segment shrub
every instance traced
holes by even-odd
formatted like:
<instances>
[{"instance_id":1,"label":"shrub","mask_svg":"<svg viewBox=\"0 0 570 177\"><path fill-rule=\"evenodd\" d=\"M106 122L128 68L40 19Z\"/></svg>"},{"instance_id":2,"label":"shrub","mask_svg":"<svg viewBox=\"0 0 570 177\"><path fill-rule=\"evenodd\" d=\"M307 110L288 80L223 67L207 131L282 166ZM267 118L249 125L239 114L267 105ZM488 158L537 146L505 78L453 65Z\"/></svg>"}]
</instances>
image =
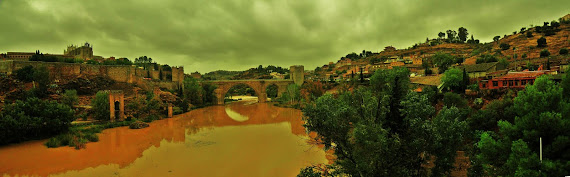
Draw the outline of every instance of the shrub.
<instances>
[{"instance_id":1,"label":"shrub","mask_svg":"<svg viewBox=\"0 0 570 177\"><path fill-rule=\"evenodd\" d=\"M4 144L48 137L68 130L71 123L74 119L74 111L70 109L67 105L60 104L52 101L45 101L38 98L29 98L24 101L19 100L12 104L6 105L2 113L0 113L0 144Z\"/></svg>"},{"instance_id":2,"label":"shrub","mask_svg":"<svg viewBox=\"0 0 570 177\"><path fill-rule=\"evenodd\" d=\"M33 81L33 77L35 70L35 68L31 66L26 66L22 68L17 70L14 72L16 76L17 79L25 82L29 82Z\"/></svg>"},{"instance_id":3,"label":"shrub","mask_svg":"<svg viewBox=\"0 0 570 177\"><path fill-rule=\"evenodd\" d=\"M93 117L98 120L106 120L110 119L110 110L109 97L108 93L100 91L96 94L95 98L91 102Z\"/></svg>"},{"instance_id":4,"label":"shrub","mask_svg":"<svg viewBox=\"0 0 570 177\"><path fill-rule=\"evenodd\" d=\"M527 39L528 38L532 38L533 36L532 32L531 31L527 31L526 34Z\"/></svg>"},{"instance_id":5,"label":"shrub","mask_svg":"<svg viewBox=\"0 0 570 177\"><path fill-rule=\"evenodd\" d=\"M157 120L160 118L156 115L152 114L153 115L149 115L143 119L143 122L148 122L146 123L151 122L155 120Z\"/></svg>"},{"instance_id":6,"label":"shrub","mask_svg":"<svg viewBox=\"0 0 570 177\"><path fill-rule=\"evenodd\" d=\"M61 102L62 104L66 104L67 105L71 108L73 108L74 105L78 103L79 99L76 90L65 90L64 94L62 95Z\"/></svg>"},{"instance_id":7,"label":"shrub","mask_svg":"<svg viewBox=\"0 0 570 177\"><path fill-rule=\"evenodd\" d=\"M540 53L540 57L546 57L550 56L550 52L546 49L542 50Z\"/></svg>"},{"instance_id":8,"label":"shrub","mask_svg":"<svg viewBox=\"0 0 570 177\"><path fill-rule=\"evenodd\" d=\"M449 107L454 106L454 107L463 108L467 107L467 101L458 94L450 92L448 92L444 94L443 102L445 106Z\"/></svg>"},{"instance_id":9,"label":"shrub","mask_svg":"<svg viewBox=\"0 0 570 177\"><path fill-rule=\"evenodd\" d=\"M562 55L567 55L568 53L568 49L566 48L562 48L561 50L560 48L559 54Z\"/></svg>"},{"instance_id":10,"label":"shrub","mask_svg":"<svg viewBox=\"0 0 570 177\"><path fill-rule=\"evenodd\" d=\"M542 37L538 39L537 40L537 47L546 47L547 45L547 43L546 38Z\"/></svg>"},{"instance_id":11,"label":"shrub","mask_svg":"<svg viewBox=\"0 0 570 177\"><path fill-rule=\"evenodd\" d=\"M94 133L89 133L91 134L86 134L85 133L84 138L90 142L97 142L99 141L99 137Z\"/></svg>"},{"instance_id":12,"label":"shrub","mask_svg":"<svg viewBox=\"0 0 570 177\"><path fill-rule=\"evenodd\" d=\"M501 49L504 50L508 50L510 47L510 45L506 43L501 43L500 46Z\"/></svg>"}]
</instances>

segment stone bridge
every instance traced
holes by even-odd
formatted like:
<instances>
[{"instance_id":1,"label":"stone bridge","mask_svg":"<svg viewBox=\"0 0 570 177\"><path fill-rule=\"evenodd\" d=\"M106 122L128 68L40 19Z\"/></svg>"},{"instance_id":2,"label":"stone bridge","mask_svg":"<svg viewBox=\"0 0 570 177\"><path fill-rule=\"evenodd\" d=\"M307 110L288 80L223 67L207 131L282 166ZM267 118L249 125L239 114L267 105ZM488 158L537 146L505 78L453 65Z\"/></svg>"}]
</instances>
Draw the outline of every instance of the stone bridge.
<instances>
[{"instance_id":1,"label":"stone bridge","mask_svg":"<svg viewBox=\"0 0 570 177\"><path fill-rule=\"evenodd\" d=\"M211 84L217 86L215 92L217 99L217 104L224 104L225 94L233 87L240 84L244 84L252 88L255 92L258 97L258 102L262 103L267 101L267 95L266 91L267 87L273 85L277 86L278 90L278 98L286 91L288 85L293 84L302 85L304 81L304 67L300 65L290 66L290 78L292 79L282 80L269 79L265 80L220 80L204 81L200 83L205 84Z\"/></svg>"}]
</instances>

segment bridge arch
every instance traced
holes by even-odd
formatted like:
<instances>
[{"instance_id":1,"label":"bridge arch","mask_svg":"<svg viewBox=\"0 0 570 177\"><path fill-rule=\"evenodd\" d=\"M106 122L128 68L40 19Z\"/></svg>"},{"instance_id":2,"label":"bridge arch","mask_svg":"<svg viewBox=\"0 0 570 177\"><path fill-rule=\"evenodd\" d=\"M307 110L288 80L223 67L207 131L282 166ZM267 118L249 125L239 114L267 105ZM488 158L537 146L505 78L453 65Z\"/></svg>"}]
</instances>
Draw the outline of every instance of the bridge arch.
<instances>
[{"instance_id":1,"label":"bridge arch","mask_svg":"<svg viewBox=\"0 0 570 177\"><path fill-rule=\"evenodd\" d=\"M220 104L224 104L225 95L227 94L230 89L235 87L236 86L241 85L245 85L253 89L255 93L258 97L258 102L264 102L266 101L266 97L264 97L264 94L266 94L261 85L254 82L250 82L244 81L246 82L228 82L225 84L218 84L217 83L218 87L215 92L218 100L217 103Z\"/></svg>"},{"instance_id":2,"label":"bridge arch","mask_svg":"<svg viewBox=\"0 0 570 177\"><path fill-rule=\"evenodd\" d=\"M286 90L287 86L295 83L291 80L215 80L211 81L205 81L201 84L210 84L216 86L215 94L217 98L217 104L224 104L224 99L227 92L233 87L237 85L242 84L246 85L252 88L255 92L258 97L258 102L263 103L267 101L267 94L266 90L268 85L276 85L278 89L278 96L281 96Z\"/></svg>"}]
</instances>

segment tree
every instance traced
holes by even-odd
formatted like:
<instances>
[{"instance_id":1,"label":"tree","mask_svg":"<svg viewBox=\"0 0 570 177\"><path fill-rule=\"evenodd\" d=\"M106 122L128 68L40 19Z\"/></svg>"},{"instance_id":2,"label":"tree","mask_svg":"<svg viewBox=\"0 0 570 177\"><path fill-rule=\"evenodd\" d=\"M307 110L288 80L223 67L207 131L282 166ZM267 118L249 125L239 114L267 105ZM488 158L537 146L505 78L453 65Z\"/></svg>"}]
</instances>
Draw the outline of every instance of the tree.
<instances>
[{"instance_id":1,"label":"tree","mask_svg":"<svg viewBox=\"0 0 570 177\"><path fill-rule=\"evenodd\" d=\"M510 47L510 45L506 43L501 43L500 46L501 50L508 50Z\"/></svg>"},{"instance_id":2,"label":"tree","mask_svg":"<svg viewBox=\"0 0 570 177\"><path fill-rule=\"evenodd\" d=\"M518 96L514 99L513 111L516 115L514 122L500 121L498 123L499 130L497 134L490 132L486 132L480 135L480 139L476 146L478 150L476 157L482 164L486 176L507 176L511 175L520 176L563 176L570 173L570 155L570 148L568 148L570 132L570 120L567 115L570 110L569 103L563 99L563 89L558 86L554 81L549 80L545 75L536 79L534 85L529 85L523 90L518 92ZM542 164L538 158L540 137L542 139L543 155ZM541 100L542 104L536 104L536 100Z\"/></svg>"},{"instance_id":3,"label":"tree","mask_svg":"<svg viewBox=\"0 0 570 177\"><path fill-rule=\"evenodd\" d=\"M215 85L209 84L204 84L202 87L202 103L209 105L214 104L216 103L216 99L215 90L217 88Z\"/></svg>"},{"instance_id":4,"label":"tree","mask_svg":"<svg viewBox=\"0 0 570 177\"><path fill-rule=\"evenodd\" d=\"M546 47L547 45L547 43L546 38L542 37L538 39L537 40L537 47Z\"/></svg>"},{"instance_id":5,"label":"tree","mask_svg":"<svg viewBox=\"0 0 570 177\"><path fill-rule=\"evenodd\" d=\"M35 96L42 98L47 96L48 94L48 87L50 83L50 74L46 67L42 67L44 66L37 68L33 73L33 79L37 84L37 88L34 89L34 92Z\"/></svg>"},{"instance_id":6,"label":"tree","mask_svg":"<svg viewBox=\"0 0 570 177\"><path fill-rule=\"evenodd\" d=\"M447 35L447 41L450 43L457 41L456 36L457 36L457 32L453 30L448 30L446 31Z\"/></svg>"},{"instance_id":7,"label":"tree","mask_svg":"<svg viewBox=\"0 0 570 177\"><path fill-rule=\"evenodd\" d=\"M565 74L561 82L561 86L563 90L563 98L567 100L568 101L570 101L570 76L567 74ZM567 73L569 73L570 71L570 70L568 70L564 72Z\"/></svg>"},{"instance_id":8,"label":"tree","mask_svg":"<svg viewBox=\"0 0 570 177\"><path fill-rule=\"evenodd\" d=\"M479 56L476 61L477 64L484 63L497 62L498 60L494 55L484 54L480 56Z\"/></svg>"},{"instance_id":9,"label":"tree","mask_svg":"<svg viewBox=\"0 0 570 177\"><path fill-rule=\"evenodd\" d=\"M317 133L318 142L324 145L325 149L333 149L336 156L335 165L340 167L335 170L345 176L415 176L426 175L425 168L421 165L431 160L435 165L431 173L435 176L449 175L449 171L453 166L456 152L462 143L463 131L466 127L466 123L458 119L458 108L444 108L439 115L434 118L435 110L426 96L413 92L409 92L407 69L403 68L398 68L391 70L380 70L375 73L371 80L374 89L359 88L351 92L345 92L336 98L328 94L318 98L314 104L309 104L303 110L306 129ZM400 124L393 124L395 119L390 116L398 116ZM394 93L406 93L401 96L395 96ZM307 174L306 169L300 174ZM397 115L392 111L398 110ZM399 108L394 109L392 105ZM394 105L395 101L399 105Z\"/></svg>"},{"instance_id":10,"label":"tree","mask_svg":"<svg viewBox=\"0 0 570 177\"><path fill-rule=\"evenodd\" d=\"M275 98L278 96L278 88L277 86L272 84L272 85L267 86L266 89L267 97L270 98L274 99Z\"/></svg>"},{"instance_id":11,"label":"tree","mask_svg":"<svg viewBox=\"0 0 570 177\"><path fill-rule=\"evenodd\" d=\"M527 39L528 38L532 38L533 36L532 31L527 31L526 34Z\"/></svg>"},{"instance_id":12,"label":"tree","mask_svg":"<svg viewBox=\"0 0 570 177\"><path fill-rule=\"evenodd\" d=\"M439 39L441 39L445 38L446 33L442 32L439 32L438 35Z\"/></svg>"},{"instance_id":13,"label":"tree","mask_svg":"<svg viewBox=\"0 0 570 177\"><path fill-rule=\"evenodd\" d=\"M16 76L17 79L26 82L30 82L34 80L34 76L35 68L32 66L26 66L24 67L19 69L15 71L14 72Z\"/></svg>"},{"instance_id":14,"label":"tree","mask_svg":"<svg viewBox=\"0 0 570 177\"><path fill-rule=\"evenodd\" d=\"M559 54L562 55L567 55L569 53L567 48L563 48L559 50Z\"/></svg>"},{"instance_id":15,"label":"tree","mask_svg":"<svg viewBox=\"0 0 570 177\"><path fill-rule=\"evenodd\" d=\"M465 89L461 90L464 86L463 73L460 69L455 68L451 68L453 69L446 70L441 80L444 86L444 88L446 88L455 92L459 93L463 93Z\"/></svg>"},{"instance_id":16,"label":"tree","mask_svg":"<svg viewBox=\"0 0 570 177\"><path fill-rule=\"evenodd\" d=\"M467 39L468 34L469 34L467 29L463 27L460 27L458 30L458 34L459 42L460 40L463 44Z\"/></svg>"},{"instance_id":17,"label":"tree","mask_svg":"<svg viewBox=\"0 0 570 177\"><path fill-rule=\"evenodd\" d=\"M444 94L443 102L445 106L450 107L464 108L468 107L468 105L467 101L458 94L450 92L448 92Z\"/></svg>"},{"instance_id":18,"label":"tree","mask_svg":"<svg viewBox=\"0 0 570 177\"><path fill-rule=\"evenodd\" d=\"M501 36L496 36L494 37L493 38L494 43L495 42L499 41L500 37Z\"/></svg>"},{"instance_id":19,"label":"tree","mask_svg":"<svg viewBox=\"0 0 570 177\"><path fill-rule=\"evenodd\" d=\"M184 81L183 82L184 85L183 100L186 100L186 102L196 106L198 106L202 105L203 101L201 98L202 96L202 88L197 81L197 80L191 77L185 77ZM185 112L189 110L184 110Z\"/></svg>"},{"instance_id":20,"label":"tree","mask_svg":"<svg viewBox=\"0 0 570 177\"><path fill-rule=\"evenodd\" d=\"M551 27L555 28L555 29L559 27L560 25L560 23L555 21L552 21L551 23Z\"/></svg>"},{"instance_id":21,"label":"tree","mask_svg":"<svg viewBox=\"0 0 570 177\"><path fill-rule=\"evenodd\" d=\"M441 53L439 52L437 53L431 57L431 59L439 68L439 72L442 73L446 71L450 66L456 62L456 61L455 57L447 53Z\"/></svg>"},{"instance_id":22,"label":"tree","mask_svg":"<svg viewBox=\"0 0 570 177\"><path fill-rule=\"evenodd\" d=\"M77 91L75 90L65 90L64 94L63 94L61 99L61 103L67 105L71 108L73 108L73 106L79 102L79 97L78 99Z\"/></svg>"},{"instance_id":23,"label":"tree","mask_svg":"<svg viewBox=\"0 0 570 177\"><path fill-rule=\"evenodd\" d=\"M542 50L540 53L540 57L543 58L541 57L546 57L550 56L550 52L546 49Z\"/></svg>"},{"instance_id":24,"label":"tree","mask_svg":"<svg viewBox=\"0 0 570 177\"><path fill-rule=\"evenodd\" d=\"M24 101L18 100L14 103L6 105L2 112L0 112L0 144L5 144L24 141L28 140L46 138L67 131L73 120L75 120L74 111L69 106L52 101L46 101L33 97L27 99Z\"/></svg>"},{"instance_id":25,"label":"tree","mask_svg":"<svg viewBox=\"0 0 570 177\"><path fill-rule=\"evenodd\" d=\"M109 93L102 91L98 91L91 103L92 109L93 117L98 120L109 120L110 118L110 110Z\"/></svg>"}]
</instances>

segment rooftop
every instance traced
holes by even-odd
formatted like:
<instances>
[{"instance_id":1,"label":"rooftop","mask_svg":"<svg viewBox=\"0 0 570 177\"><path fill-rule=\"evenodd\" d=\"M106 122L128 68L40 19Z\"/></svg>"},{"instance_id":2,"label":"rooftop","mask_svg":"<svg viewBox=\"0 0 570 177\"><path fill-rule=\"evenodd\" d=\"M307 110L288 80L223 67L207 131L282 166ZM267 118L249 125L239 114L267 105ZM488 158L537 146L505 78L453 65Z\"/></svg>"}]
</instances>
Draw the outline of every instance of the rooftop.
<instances>
[{"instance_id":1,"label":"rooftop","mask_svg":"<svg viewBox=\"0 0 570 177\"><path fill-rule=\"evenodd\" d=\"M520 78L526 78L537 77L547 73L549 71L527 71L523 72L510 72L503 76L495 78L498 79L503 79Z\"/></svg>"}]
</instances>

